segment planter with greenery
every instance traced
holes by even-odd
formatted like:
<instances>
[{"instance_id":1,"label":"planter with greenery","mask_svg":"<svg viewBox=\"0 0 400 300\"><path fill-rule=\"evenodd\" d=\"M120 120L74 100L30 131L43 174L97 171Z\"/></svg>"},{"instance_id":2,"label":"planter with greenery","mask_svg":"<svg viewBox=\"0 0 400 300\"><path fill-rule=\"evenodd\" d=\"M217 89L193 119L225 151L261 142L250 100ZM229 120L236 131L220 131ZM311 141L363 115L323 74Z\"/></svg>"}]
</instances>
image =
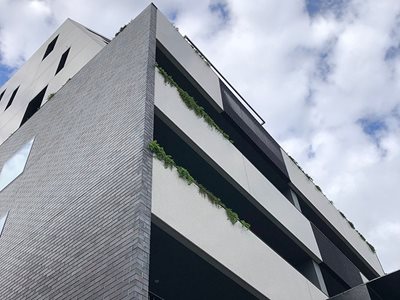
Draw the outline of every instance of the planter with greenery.
<instances>
[{"instance_id":1,"label":"planter with greenery","mask_svg":"<svg viewBox=\"0 0 400 300\"><path fill-rule=\"evenodd\" d=\"M187 108L194 112L198 117L203 119L210 127L214 129L221 134L221 135L232 143L234 142L230 139L228 134L225 133L205 111L203 107L198 104L195 99L191 96L177 84L171 76L163 69L157 65L156 66L160 75L162 75L164 79L164 83L168 84L172 87L176 88L182 101L183 101Z\"/></svg>"},{"instance_id":2,"label":"planter with greenery","mask_svg":"<svg viewBox=\"0 0 400 300\"><path fill-rule=\"evenodd\" d=\"M295 159L288 154L287 154L289 157L294 163L304 174L314 185L316 189L320 192L327 198L330 203L330 204L334 205L333 201L329 200L322 190L318 185L315 185L314 181L311 176L306 173L297 162ZM348 222L349 226L357 232L362 240L366 242L366 243L369 247L374 253L376 252L375 248L369 243L361 233L357 230L352 222L348 220L346 216L339 210L335 207L341 216Z\"/></svg>"},{"instance_id":3,"label":"planter with greenery","mask_svg":"<svg viewBox=\"0 0 400 300\"><path fill-rule=\"evenodd\" d=\"M242 226L246 229L250 229L250 224L243 220L241 220L236 212L229 208L222 202L220 198L216 197L213 193L206 189L206 188L190 175L189 171L181 166L176 165L176 164L172 157L166 153L164 149L158 144L156 140L154 140L149 143L148 147L155 157L163 163L165 168L174 169L177 171L179 177L186 181L188 185L194 184L197 185L199 193L205 198L206 198L214 205L225 210L228 220L233 224L240 222Z\"/></svg>"}]
</instances>

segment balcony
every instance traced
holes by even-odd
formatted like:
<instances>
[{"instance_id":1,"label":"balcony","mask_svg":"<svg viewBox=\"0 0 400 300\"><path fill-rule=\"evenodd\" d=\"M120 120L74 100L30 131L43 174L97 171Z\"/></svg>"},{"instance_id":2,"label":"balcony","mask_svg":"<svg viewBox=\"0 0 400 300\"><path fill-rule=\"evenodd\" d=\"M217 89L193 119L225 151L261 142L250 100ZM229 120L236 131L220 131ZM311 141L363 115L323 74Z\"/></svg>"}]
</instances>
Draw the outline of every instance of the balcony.
<instances>
[{"instance_id":1,"label":"balcony","mask_svg":"<svg viewBox=\"0 0 400 300\"><path fill-rule=\"evenodd\" d=\"M175 170L165 169L162 163L156 159L153 159L152 212L154 225L159 229L152 230L152 243L158 243L158 246L152 246L151 249L162 249L168 242L162 243L158 241L157 235L153 236L153 232L161 231L167 234L173 241L177 241L199 257L239 286L238 290L249 293L255 298L286 299L327 299L323 293L250 231L245 229L237 222L234 226L228 221L224 210L216 207L209 202L200 194L195 184L189 185L177 175ZM158 267L154 268L154 259L175 251L158 250L162 252L151 256L151 269L157 270L162 269L164 273L164 278L182 277L182 273L177 274L173 267L168 268ZM165 263L169 263L173 260L164 256L166 259L158 259L159 266ZM180 291L181 286L169 287ZM187 279L182 281L190 280L191 276L183 276ZM209 281L205 284L212 284L212 276ZM155 292L163 298L163 293ZM291 283L284 287L284 283Z\"/></svg>"}]
</instances>

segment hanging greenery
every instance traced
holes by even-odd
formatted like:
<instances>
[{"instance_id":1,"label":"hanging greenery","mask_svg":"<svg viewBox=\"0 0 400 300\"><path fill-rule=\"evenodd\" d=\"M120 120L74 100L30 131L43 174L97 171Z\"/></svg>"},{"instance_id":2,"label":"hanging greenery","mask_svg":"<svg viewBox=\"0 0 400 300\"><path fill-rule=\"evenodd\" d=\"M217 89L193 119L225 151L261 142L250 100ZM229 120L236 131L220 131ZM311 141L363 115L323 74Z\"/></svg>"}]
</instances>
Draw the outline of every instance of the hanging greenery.
<instances>
[{"instance_id":1,"label":"hanging greenery","mask_svg":"<svg viewBox=\"0 0 400 300\"><path fill-rule=\"evenodd\" d=\"M164 82L168 84L172 87L176 88L183 102L185 103L186 107L193 111L198 117L203 119L209 126L219 132L221 135L232 143L233 143L228 134L225 133L215 122L205 111L204 108L197 104L196 100L192 97L184 90L180 87L178 85L170 75L163 69L158 65L156 65L158 72L164 77Z\"/></svg>"},{"instance_id":2,"label":"hanging greenery","mask_svg":"<svg viewBox=\"0 0 400 300\"><path fill-rule=\"evenodd\" d=\"M188 170L182 167L177 165L171 156L166 153L164 149L160 146L156 140L154 140L149 143L148 147L155 157L163 163L165 168L171 169L171 170L175 168L180 178L186 181L188 185L195 184L197 185L199 193L205 198L206 198L214 205L225 210L228 220L233 224L240 222L243 227L250 230L250 224L243 220L241 220L236 212L229 208L217 197L194 179L190 174Z\"/></svg>"},{"instance_id":3,"label":"hanging greenery","mask_svg":"<svg viewBox=\"0 0 400 300\"><path fill-rule=\"evenodd\" d=\"M314 185L316 189L320 192L327 198L330 203L330 204L334 205L333 201L329 200L322 190L318 185L315 185L314 181L311 176L308 175L301 167L295 159L288 154L289 157L295 164L304 174ZM357 230L352 222L348 220L346 216L341 211L336 208L341 216L347 221L351 228L355 230L359 235L362 240L364 240L371 250L372 251L375 253L376 251L374 247L369 243L361 233Z\"/></svg>"},{"instance_id":4,"label":"hanging greenery","mask_svg":"<svg viewBox=\"0 0 400 300\"><path fill-rule=\"evenodd\" d=\"M116 37L126 28L128 24L126 24L122 26L117 33L116 32L114 37Z\"/></svg>"}]
</instances>

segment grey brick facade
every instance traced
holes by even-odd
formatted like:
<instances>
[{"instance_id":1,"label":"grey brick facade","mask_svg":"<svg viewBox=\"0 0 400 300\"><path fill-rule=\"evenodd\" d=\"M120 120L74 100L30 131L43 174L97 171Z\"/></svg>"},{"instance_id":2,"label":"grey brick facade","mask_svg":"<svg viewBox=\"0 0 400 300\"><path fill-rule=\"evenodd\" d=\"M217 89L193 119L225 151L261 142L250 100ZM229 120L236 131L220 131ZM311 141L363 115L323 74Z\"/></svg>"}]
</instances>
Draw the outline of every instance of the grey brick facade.
<instances>
[{"instance_id":1,"label":"grey brick facade","mask_svg":"<svg viewBox=\"0 0 400 300\"><path fill-rule=\"evenodd\" d=\"M385 276L376 254L345 217L332 205L321 191L255 118L247 103L187 36L182 36L164 15L151 4L111 41L71 19L67 19L0 90L8 93L0 104L0 299L192 299L234 299L315 300L365 298L400 299L394 285L400 280L400 271ZM159 152L153 156L147 146L153 138L173 158L177 168L167 168ZM56 68L66 48L71 49L65 68L56 76ZM14 157L26 158L27 148L20 148L28 143L32 147L24 172ZM57 42L52 52L43 60L43 55L57 35ZM12 91L20 87L13 104L6 110Z\"/></svg>"},{"instance_id":2,"label":"grey brick facade","mask_svg":"<svg viewBox=\"0 0 400 300\"><path fill-rule=\"evenodd\" d=\"M35 136L33 147L24 172L0 193L0 213L9 210L8 218L0 242L0 299L147 299L148 286L151 208L151 184L152 160L147 148L148 142L152 139L153 129L156 8L151 5L81 70L44 106L0 147L0 163L2 164L26 142Z\"/></svg>"}]
</instances>

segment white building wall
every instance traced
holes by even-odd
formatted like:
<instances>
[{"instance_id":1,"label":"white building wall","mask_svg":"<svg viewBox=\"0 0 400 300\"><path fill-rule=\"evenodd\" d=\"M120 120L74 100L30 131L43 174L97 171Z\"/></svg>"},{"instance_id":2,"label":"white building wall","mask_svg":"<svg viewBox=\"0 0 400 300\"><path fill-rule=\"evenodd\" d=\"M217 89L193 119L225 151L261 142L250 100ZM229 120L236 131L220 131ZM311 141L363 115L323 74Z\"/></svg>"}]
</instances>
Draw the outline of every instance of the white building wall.
<instances>
[{"instance_id":1,"label":"white building wall","mask_svg":"<svg viewBox=\"0 0 400 300\"><path fill-rule=\"evenodd\" d=\"M106 41L99 36L89 31L83 26L69 19L67 19L57 30L32 56L0 89L0 93L6 90L0 102L0 144L4 142L14 131L18 129L27 107L29 103L44 87L48 86L42 105L47 101L49 95L55 93L106 45ZM64 68L55 76L55 73L62 55L69 47L70 49ZM52 52L42 61L43 56L46 50L48 45L58 34L58 39ZM19 88L11 106L6 111L5 109L13 92L19 85Z\"/></svg>"},{"instance_id":2,"label":"white building wall","mask_svg":"<svg viewBox=\"0 0 400 300\"><path fill-rule=\"evenodd\" d=\"M160 11L157 12L157 27L156 36L158 41L165 47L184 69L195 81L191 81L195 85L199 85L200 91L204 90L207 94L205 98L219 111L223 110L222 98L220 89L219 78L215 73L195 51L181 35L177 31Z\"/></svg>"},{"instance_id":3,"label":"white building wall","mask_svg":"<svg viewBox=\"0 0 400 300\"><path fill-rule=\"evenodd\" d=\"M381 275L385 274L376 254L369 247L366 243L359 235L340 214L339 212L329 201L316 187L314 183L309 180L286 153L283 150L282 153L289 175L291 181L299 190L311 203L328 221L331 225L332 228L340 233L345 241L347 241L375 270Z\"/></svg>"},{"instance_id":4,"label":"white building wall","mask_svg":"<svg viewBox=\"0 0 400 300\"><path fill-rule=\"evenodd\" d=\"M216 165L221 175L238 187L245 190L245 195L249 200L254 202L266 212L273 216L272 220L285 231L294 237L295 241L317 261L321 261L321 257L310 223L254 166L247 158L219 133L211 128L205 121L199 118L185 106L176 89L164 83L164 79L156 69L155 90L155 104L158 109L184 133L191 142L201 149L208 156L204 158L212 164Z\"/></svg>"},{"instance_id":5,"label":"white building wall","mask_svg":"<svg viewBox=\"0 0 400 300\"><path fill-rule=\"evenodd\" d=\"M221 95L218 77L204 61L199 56L161 13L158 10L157 21L157 39L173 56L186 72L195 80L194 84L198 84L203 91L207 92L208 97L206 97L217 110L223 109L223 105ZM327 219L339 232L350 245L355 248L379 274L384 274L382 267L378 259L376 254L371 251L368 246L348 224L341 216L337 210L332 206L322 193L318 191L313 183L309 181L284 152L283 155L285 163L288 170L290 179L310 201ZM226 166L228 174L235 174L240 182L245 182L246 172L235 172L229 164L236 159L232 157L233 153L225 153L221 159L225 161L224 166ZM262 189L259 189L259 184L254 184L259 177L256 176L248 183L252 193L263 193ZM288 226L296 227L296 220L290 226L291 220L280 210L274 211L273 207L269 207L271 213L279 216L280 214L282 219L286 218ZM258 170L253 170L254 166L245 169L247 173L258 173ZM205 148L206 153L213 147L212 143L206 143Z\"/></svg>"},{"instance_id":6,"label":"white building wall","mask_svg":"<svg viewBox=\"0 0 400 300\"><path fill-rule=\"evenodd\" d=\"M156 159L153 160L152 199L152 213L158 218L225 267L255 289L270 299L277 300L324 300L328 297L323 293L250 231L245 229L238 223L232 225L226 216L224 209L218 208L213 205L199 193L196 184L189 185L177 175L175 170L165 169L162 163Z\"/></svg>"}]
</instances>

